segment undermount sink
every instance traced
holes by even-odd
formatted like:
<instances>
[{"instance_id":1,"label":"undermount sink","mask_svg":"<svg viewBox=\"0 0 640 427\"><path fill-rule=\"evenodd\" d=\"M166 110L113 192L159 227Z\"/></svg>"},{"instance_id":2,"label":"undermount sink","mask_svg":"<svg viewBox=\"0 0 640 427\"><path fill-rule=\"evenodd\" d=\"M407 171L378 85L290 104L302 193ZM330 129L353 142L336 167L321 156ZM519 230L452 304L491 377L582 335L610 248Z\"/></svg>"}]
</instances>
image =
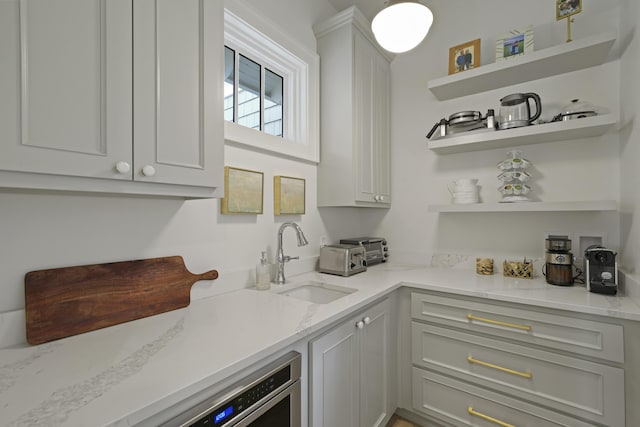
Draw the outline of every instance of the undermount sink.
<instances>
[{"instance_id":1,"label":"undermount sink","mask_svg":"<svg viewBox=\"0 0 640 427\"><path fill-rule=\"evenodd\" d=\"M357 291L356 289L344 287L317 282L306 282L293 288L284 291L278 292L279 294L318 304L326 304L348 295Z\"/></svg>"}]
</instances>

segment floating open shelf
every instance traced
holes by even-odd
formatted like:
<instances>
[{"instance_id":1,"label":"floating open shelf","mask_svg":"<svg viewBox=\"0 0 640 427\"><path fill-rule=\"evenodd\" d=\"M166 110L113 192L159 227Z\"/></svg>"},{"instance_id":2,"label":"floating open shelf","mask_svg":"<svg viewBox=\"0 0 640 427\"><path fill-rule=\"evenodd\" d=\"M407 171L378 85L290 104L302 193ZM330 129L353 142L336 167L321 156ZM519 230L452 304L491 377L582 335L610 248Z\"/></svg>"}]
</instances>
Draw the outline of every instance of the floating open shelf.
<instances>
[{"instance_id":1,"label":"floating open shelf","mask_svg":"<svg viewBox=\"0 0 640 427\"><path fill-rule=\"evenodd\" d=\"M481 66L475 69L429 81L428 88L439 100L445 100L482 92L587 68L601 64L605 61L612 46L616 39L614 34L608 33L576 40L510 59Z\"/></svg>"},{"instance_id":2,"label":"floating open shelf","mask_svg":"<svg viewBox=\"0 0 640 427\"><path fill-rule=\"evenodd\" d=\"M590 211L617 211L617 202L612 200L606 200L604 201L580 201L558 202L531 202L509 203L488 203L466 204L450 204L428 205L428 212L533 212Z\"/></svg>"},{"instance_id":3,"label":"floating open shelf","mask_svg":"<svg viewBox=\"0 0 640 427\"><path fill-rule=\"evenodd\" d=\"M599 116L595 116L563 122L556 122L491 132L475 133L471 132L428 142L428 147L439 154L447 154L463 152L484 150L558 141L592 137L603 135L616 123L616 118L612 113Z\"/></svg>"}]
</instances>

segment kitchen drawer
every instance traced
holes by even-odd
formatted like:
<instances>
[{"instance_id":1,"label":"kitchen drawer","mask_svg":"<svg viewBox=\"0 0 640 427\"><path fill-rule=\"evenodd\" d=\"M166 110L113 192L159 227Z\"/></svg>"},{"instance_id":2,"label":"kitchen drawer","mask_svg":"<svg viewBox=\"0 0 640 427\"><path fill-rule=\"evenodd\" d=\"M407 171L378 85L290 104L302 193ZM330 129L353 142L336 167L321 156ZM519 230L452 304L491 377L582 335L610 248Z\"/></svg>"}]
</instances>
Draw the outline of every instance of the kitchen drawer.
<instances>
[{"instance_id":1,"label":"kitchen drawer","mask_svg":"<svg viewBox=\"0 0 640 427\"><path fill-rule=\"evenodd\" d=\"M622 326L508 307L414 292L411 297L412 317L416 319L520 341L619 363L624 363L623 330Z\"/></svg>"},{"instance_id":2,"label":"kitchen drawer","mask_svg":"<svg viewBox=\"0 0 640 427\"><path fill-rule=\"evenodd\" d=\"M569 357L558 354L509 343L414 321L412 325L412 361L414 365L431 369L450 375L560 411L609 426L624 426L624 373L622 369Z\"/></svg>"},{"instance_id":3,"label":"kitchen drawer","mask_svg":"<svg viewBox=\"0 0 640 427\"><path fill-rule=\"evenodd\" d=\"M427 416L435 417L440 420L448 422L455 426L494 426L498 425L524 427L556 427L560 426L575 427L587 427L592 425L550 410L478 387L471 384L414 367L412 371L413 403L413 409Z\"/></svg>"}]
</instances>

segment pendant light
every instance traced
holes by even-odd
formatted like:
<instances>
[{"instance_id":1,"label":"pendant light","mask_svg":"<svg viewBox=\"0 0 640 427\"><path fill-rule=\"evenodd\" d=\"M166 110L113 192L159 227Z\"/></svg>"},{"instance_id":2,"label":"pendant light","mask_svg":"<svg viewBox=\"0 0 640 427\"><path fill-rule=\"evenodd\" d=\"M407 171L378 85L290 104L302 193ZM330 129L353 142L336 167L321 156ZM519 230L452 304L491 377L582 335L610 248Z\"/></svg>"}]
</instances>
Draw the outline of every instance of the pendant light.
<instances>
[{"instance_id":1,"label":"pendant light","mask_svg":"<svg viewBox=\"0 0 640 427\"><path fill-rule=\"evenodd\" d=\"M377 41L385 50L395 53L402 53L410 50L416 47L426 36L433 22L433 14L428 8L420 3L416 0L387 0L386 7L375 16L372 22L372 31Z\"/></svg>"}]
</instances>

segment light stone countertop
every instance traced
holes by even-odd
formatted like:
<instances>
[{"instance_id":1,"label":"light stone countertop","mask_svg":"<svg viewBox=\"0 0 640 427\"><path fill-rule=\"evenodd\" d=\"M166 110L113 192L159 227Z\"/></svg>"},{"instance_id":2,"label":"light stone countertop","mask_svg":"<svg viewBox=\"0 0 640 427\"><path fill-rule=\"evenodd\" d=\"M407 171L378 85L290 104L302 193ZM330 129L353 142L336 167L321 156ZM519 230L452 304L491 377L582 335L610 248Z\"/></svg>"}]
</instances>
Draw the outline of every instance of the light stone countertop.
<instances>
[{"instance_id":1,"label":"light stone countertop","mask_svg":"<svg viewBox=\"0 0 640 427\"><path fill-rule=\"evenodd\" d=\"M591 295L583 286L559 287L549 285L541 278L516 280L499 275L480 276L466 269L383 264L348 278L311 272L290 278L289 288L309 280L353 288L358 290L329 304L316 304L276 294L285 288L273 285L271 291L241 289L194 301L186 308L37 346L0 350L0 426L126 426L133 425L191 395L212 386L274 353L286 348L402 286L604 316L640 321L640 299L621 296Z\"/></svg>"}]
</instances>

